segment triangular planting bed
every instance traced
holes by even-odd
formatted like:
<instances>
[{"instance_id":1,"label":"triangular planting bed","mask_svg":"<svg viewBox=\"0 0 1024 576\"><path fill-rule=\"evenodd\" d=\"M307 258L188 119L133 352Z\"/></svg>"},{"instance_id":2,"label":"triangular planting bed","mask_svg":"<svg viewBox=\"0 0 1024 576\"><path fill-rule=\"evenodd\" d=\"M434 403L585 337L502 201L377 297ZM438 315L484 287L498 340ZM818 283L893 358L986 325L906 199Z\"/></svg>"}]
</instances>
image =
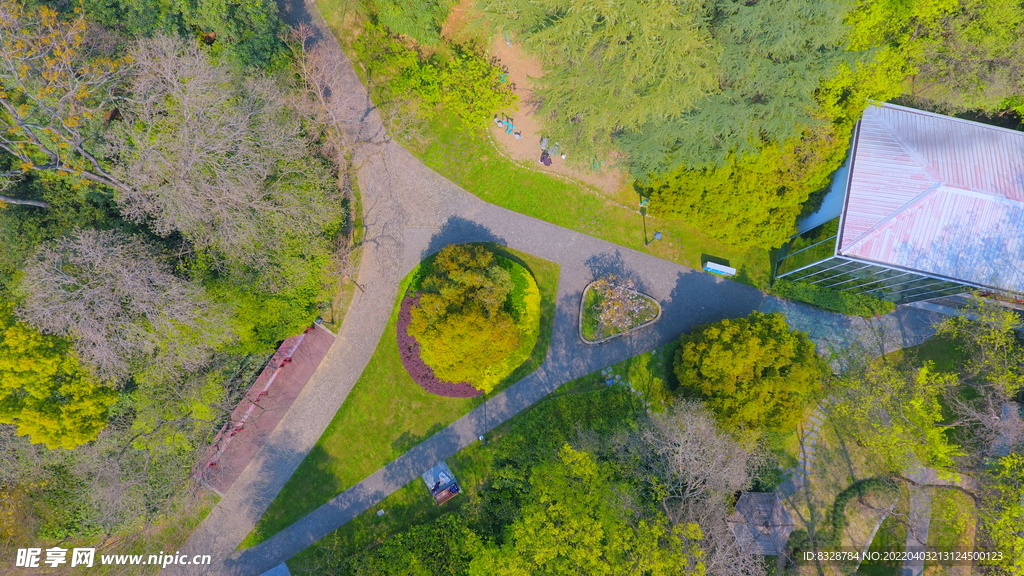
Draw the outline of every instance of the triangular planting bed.
<instances>
[{"instance_id":1,"label":"triangular planting bed","mask_svg":"<svg viewBox=\"0 0 1024 576\"><path fill-rule=\"evenodd\" d=\"M601 299L593 289L596 281L587 285L583 292L580 303L579 334L582 341L587 344L599 344L627 334L630 334L655 323L659 320L662 314L662 309L656 300L652 297L639 291L623 288L619 289L626 297L630 304L629 322L618 326L610 326L601 322Z\"/></svg>"}]
</instances>

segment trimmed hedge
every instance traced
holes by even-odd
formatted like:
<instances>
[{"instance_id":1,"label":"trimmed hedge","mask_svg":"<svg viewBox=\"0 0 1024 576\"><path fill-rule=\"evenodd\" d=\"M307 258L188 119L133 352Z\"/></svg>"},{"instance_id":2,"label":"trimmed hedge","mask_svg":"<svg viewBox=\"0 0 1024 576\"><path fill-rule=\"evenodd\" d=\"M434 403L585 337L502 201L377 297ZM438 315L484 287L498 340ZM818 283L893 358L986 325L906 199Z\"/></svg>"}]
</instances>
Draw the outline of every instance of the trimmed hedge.
<instances>
[{"instance_id":1,"label":"trimmed hedge","mask_svg":"<svg viewBox=\"0 0 1024 576\"><path fill-rule=\"evenodd\" d=\"M895 310L896 305L890 302L862 294L853 294L815 285L799 282L792 282L779 279L774 282L770 292L780 297L808 303L826 309L845 314L866 317L871 317L889 313Z\"/></svg>"}]
</instances>

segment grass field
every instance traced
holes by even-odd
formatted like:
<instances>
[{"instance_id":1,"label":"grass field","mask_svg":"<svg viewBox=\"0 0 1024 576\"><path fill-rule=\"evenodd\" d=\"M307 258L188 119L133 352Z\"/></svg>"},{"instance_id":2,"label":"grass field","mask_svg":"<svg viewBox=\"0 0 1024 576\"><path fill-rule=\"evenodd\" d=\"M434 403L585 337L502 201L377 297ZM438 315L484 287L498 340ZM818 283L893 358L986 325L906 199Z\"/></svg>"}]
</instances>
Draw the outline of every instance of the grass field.
<instances>
[{"instance_id":1,"label":"grass field","mask_svg":"<svg viewBox=\"0 0 1024 576\"><path fill-rule=\"evenodd\" d=\"M693 267L700 267L708 255L738 269L737 280L759 286L767 285L769 270L768 252L764 250L733 251L709 239L680 220L665 220L647 217L647 240L651 239L655 231L662 232L663 238L645 246L644 226L640 214L585 187L558 177L520 167L500 154L489 140L484 129L470 130L450 125L441 120L434 120L426 125L423 144L409 144L409 149L430 167L483 200L545 221Z\"/></svg>"},{"instance_id":2,"label":"grass field","mask_svg":"<svg viewBox=\"0 0 1024 576\"><path fill-rule=\"evenodd\" d=\"M375 353L350 394L316 445L242 544L243 549L263 541L367 476L457 419L491 396L535 370L544 360L551 337L559 270L558 264L515 251L493 247L499 254L518 259L530 269L537 281L541 294L541 329L537 344L528 360L498 385L491 394L465 399L440 397L426 392L412 380L401 363L396 340L397 303ZM399 291L399 302L416 271L403 281Z\"/></svg>"}]
</instances>

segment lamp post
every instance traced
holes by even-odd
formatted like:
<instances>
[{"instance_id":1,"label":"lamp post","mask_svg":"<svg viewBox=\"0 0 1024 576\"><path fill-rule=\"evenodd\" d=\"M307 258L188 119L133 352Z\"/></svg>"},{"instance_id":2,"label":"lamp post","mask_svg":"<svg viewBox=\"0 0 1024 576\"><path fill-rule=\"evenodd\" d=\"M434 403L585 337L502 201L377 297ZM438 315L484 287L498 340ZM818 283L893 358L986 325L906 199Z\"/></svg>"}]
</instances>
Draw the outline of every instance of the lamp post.
<instances>
[{"instance_id":1,"label":"lamp post","mask_svg":"<svg viewBox=\"0 0 1024 576\"><path fill-rule=\"evenodd\" d=\"M639 205L640 205L639 211L642 217L643 228L645 247L649 246L653 241L662 239L662 233L659 231L655 231L650 241L647 237L646 221L647 207L649 203L649 198L645 197L641 197Z\"/></svg>"}]
</instances>

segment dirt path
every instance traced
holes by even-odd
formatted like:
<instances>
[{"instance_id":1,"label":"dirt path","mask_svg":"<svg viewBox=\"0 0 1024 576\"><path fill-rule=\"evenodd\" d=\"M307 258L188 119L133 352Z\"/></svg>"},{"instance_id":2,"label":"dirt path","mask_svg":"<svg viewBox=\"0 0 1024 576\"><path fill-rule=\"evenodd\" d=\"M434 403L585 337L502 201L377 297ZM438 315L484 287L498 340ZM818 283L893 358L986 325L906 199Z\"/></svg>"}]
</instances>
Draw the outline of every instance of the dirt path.
<instances>
[{"instance_id":1,"label":"dirt path","mask_svg":"<svg viewBox=\"0 0 1024 576\"><path fill-rule=\"evenodd\" d=\"M577 168L561 157L562 151L572 155L572 150L562 150L556 155L552 155L552 165L545 166L539 162L541 153L540 142L544 134L540 120L537 116L533 93L534 79L544 76L540 61L525 53L521 44L507 42L499 36L494 38L490 46L490 54L496 56L509 70L509 81L515 85L515 91L520 100L519 111L512 117L516 132L522 136L518 140L504 128L495 124L490 127L492 138L499 150L515 161L535 170L554 173L580 181L614 198L629 184L628 175L622 170L611 168L595 171Z\"/></svg>"}]
</instances>

